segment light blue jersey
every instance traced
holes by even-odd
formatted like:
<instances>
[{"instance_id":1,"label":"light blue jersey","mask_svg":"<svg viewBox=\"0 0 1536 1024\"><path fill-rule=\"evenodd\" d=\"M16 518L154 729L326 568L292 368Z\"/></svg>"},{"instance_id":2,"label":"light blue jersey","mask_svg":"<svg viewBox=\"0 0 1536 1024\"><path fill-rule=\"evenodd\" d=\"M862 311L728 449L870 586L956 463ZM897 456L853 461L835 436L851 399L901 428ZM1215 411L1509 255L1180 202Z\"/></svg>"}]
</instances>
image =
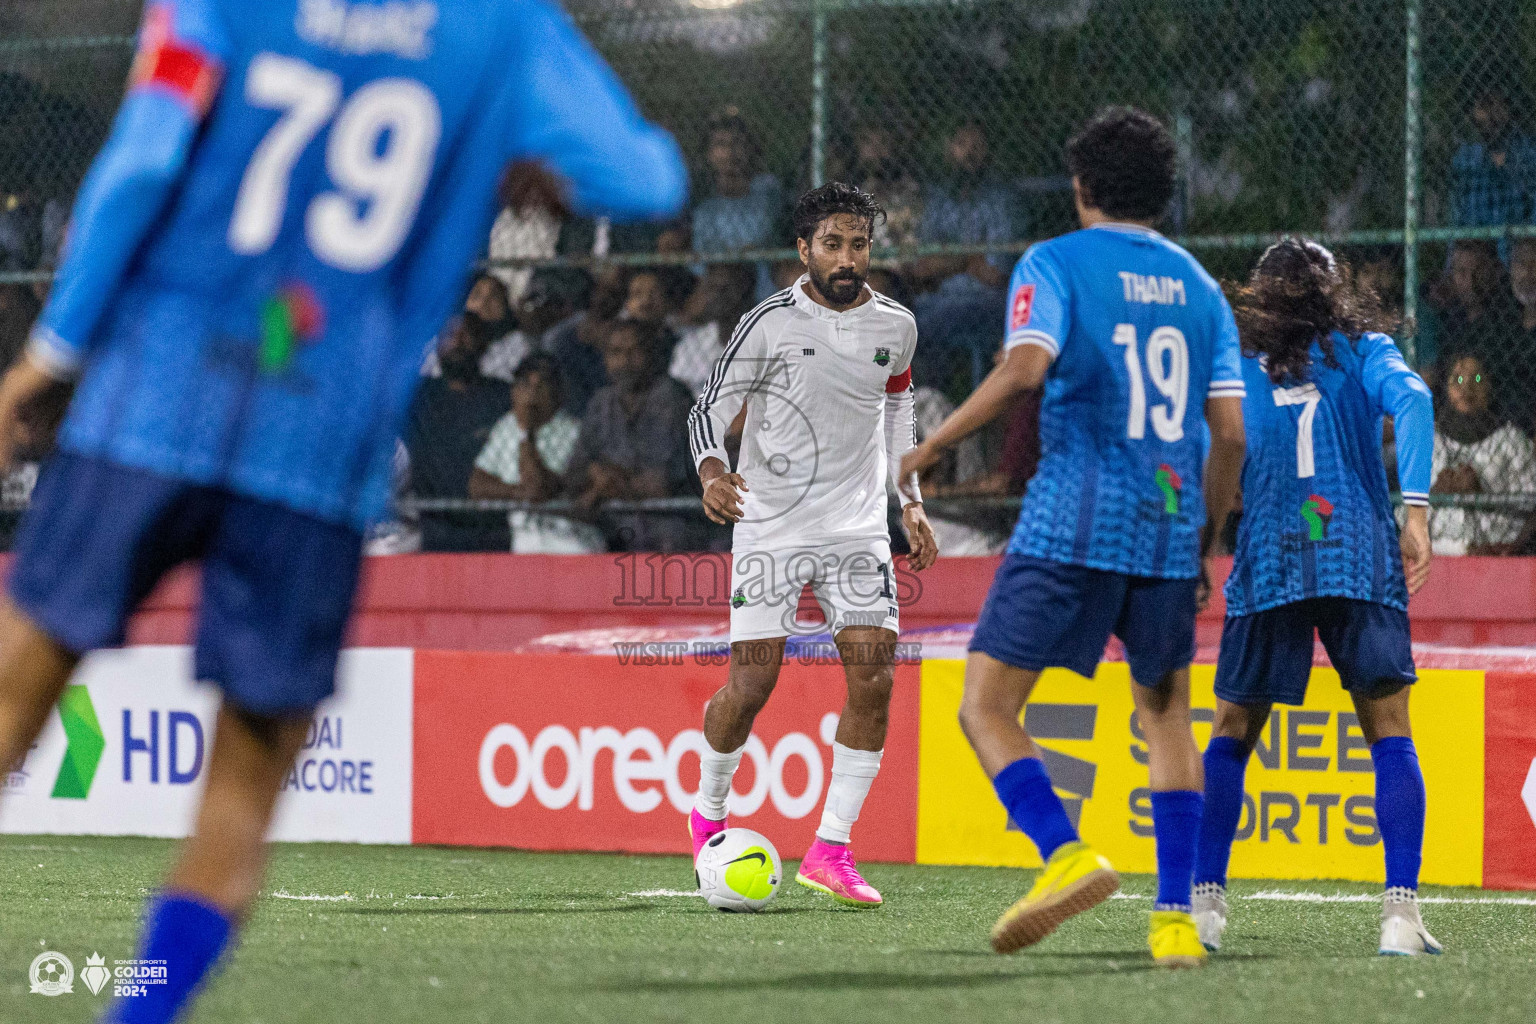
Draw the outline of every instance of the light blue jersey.
<instances>
[{"instance_id":1,"label":"light blue jersey","mask_svg":"<svg viewBox=\"0 0 1536 1024\"><path fill-rule=\"evenodd\" d=\"M1247 453L1242 476L1243 510L1233 570L1226 587L1227 615L1241 616L1309 598L1342 596L1406 610L1408 597L1382 453L1383 416L1394 417L1398 470L1405 503L1427 505L1434 435L1432 400L1427 386L1406 364L1390 337L1372 332L1352 343L1337 332L1332 336L1337 368L1326 367L1321 348L1314 343L1307 380L1273 385L1257 357L1242 360L1247 393L1244 405Z\"/></svg>"},{"instance_id":2,"label":"light blue jersey","mask_svg":"<svg viewBox=\"0 0 1536 1024\"><path fill-rule=\"evenodd\" d=\"M1206 516L1201 482L1211 439L1205 420L1206 399L1244 395L1236 325L1220 287L1186 251L1154 231L1130 225L1102 224L1033 246L1014 268L1007 317L1007 347L1036 344L1052 354L1041 411L1042 459L1029 485L1009 552L1140 577L1191 578L1199 574L1199 535Z\"/></svg>"},{"instance_id":3,"label":"light blue jersey","mask_svg":"<svg viewBox=\"0 0 1536 1024\"><path fill-rule=\"evenodd\" d=\"M494 217L496 184L510 160L539 159L565 180L576 212L629 218L671 216L686 200L686 176L673 139L642 120L616 78L558 8L538 0L170 0L150 4L131 86L110 139L81 190L57 286L33 336L32 353L59 371L83 375L59 442L65 450L272 502L330 521L362 527L385 511L396 436L428 344L457 302Z\"/></svg>"}]
</instances>

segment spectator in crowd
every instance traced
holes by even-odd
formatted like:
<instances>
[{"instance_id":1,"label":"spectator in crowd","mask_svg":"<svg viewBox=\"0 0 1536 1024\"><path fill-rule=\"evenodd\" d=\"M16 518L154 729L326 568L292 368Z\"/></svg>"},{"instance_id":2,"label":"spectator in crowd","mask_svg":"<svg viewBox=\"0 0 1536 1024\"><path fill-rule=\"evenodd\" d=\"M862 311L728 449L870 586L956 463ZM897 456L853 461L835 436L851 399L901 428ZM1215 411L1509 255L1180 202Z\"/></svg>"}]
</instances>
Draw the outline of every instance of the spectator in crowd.
<instances>
[{"instance_id":1,"label":"spectator in crowd","mask_svg":"<svg viewBox=\"0 0 1536 1024\"><path fill-rule=\"evenodd\" d=\"M913 262L906 270L907 283L918 292L914 310L923 342L918 355L936 371L929 378L948 380L957 368L966 371L972 386L980 380L986 355L994 349L1001 327L1009 262L1006 256L977 254L970 256L929 256ZM1013 193L994 177L987 134L979 123L966 123L953 132L946 145L948 179L927 189L918 235L923 244L1000 244L1016 240L1022 233Z\"/></svg>"},{"instance_id":2,"label":"spectator in crowd","mask_svg":"<svg viewBox=\"0 0 1536 1024\"><path fill-rule=\"evenodd\" d=\"M1520 311L1505 278L1495 245L1490 241L1462 240L1453 244L1448 269L1431 293L1431 308L1434 320L1425 324L1419 341L1422 346L1421 361L1432 358L1439 362L1437 378L1449 371L1442 354L1450 352L1475 352L1501 379L1495 400L1507 415L1520 418L1530 403L1519 390L1521 382L1512 365L1512 347L1520 340Z\"/></svg>"},{"instance_id":3,"label":"spectator in crowd","mask_svg":"<svg viewBox=\"0 0 1536 1024\"><path fill-rule=\"evenodd\" d=\"M877 198L886 211L887 217L875 225L873 241L877 248L909 247L919 243L918 230L923 210L921 188L899 156L895 135L889 127L877 123L861 126L855 136L852 174L853 182Z\"/></svg>"},{"instance_id":4,"label":"spectator in crowd","mask_svg":"<svg viewBox=\"0 0 1536 1024\"><path fill-rule=\"evenodd\" d=\"M742 264L715 264L710 266L684 305L678 319L678 341L672 352L668 374L685 384L696 398L701 393L738 322L753 306L756 275L753 267Z\"/></svg>"},{"instance_id":5,"label":"spectator in crowd","mask_svg":"<svg viewBox=\"0 0 1536 1024\"><path fill-rule=\"evenodd\" d=\"M589 405L567 475L567 486L581 508L590 511L606 500L659 498L684 494L692 471L685 419L694 401L686 386L666 375L654 326L635 320L618 320L609 331L604 353L610 384L595 392ZM625 514L613 517L621 547L636 550L686 550L689 522L681 516Z\"/></svg>"},{"instance_id":6,"label":"spectator in crowd","mask_svg":"<svg viewBox=\"0 0 1536 1024\"><path fill-rule=\"evenodd\" d=\"M1514 124L1509 90L1494 82L1480 87L1474 95L1470 113L1477 138L1460 144L1453 155L1451 169L1451 223L1460 226L1485 226L1531 221L1536 190L1536 144Z\"/></svg>"},{"instance_id":7,"label":"spectator in crowd","mask_svg":"<svg viewBox=\"0 0 1536 1024\"><path fill-rule=\"evenodd\" d=\"M1445 400L1438 407L1432 466L1432 493L1446 495L1525 494L1536 492L1536 452L1530 439L1496 409L1496 382L1479 353L1462 351L1447 360L1448 372L1444 387ZM1434 553L1446 555L1473 554L1508 554L1524 548L1532 541L1530 517L1505 511L1485 511L1443 506L1431 509L1430 528Z\"/></svg>"},{"instance_id":8,"label":"spectator in crowd","mask_svg":"<svg viewBox=\"0 0 1536 1024\"><path fill-rule=\"evenodd\" d=\"M468 488L470 498L544 502L558 495L563 490L563 476L569 467L582 424L561 408L561 378L554 358L546 353L534 353L523 360L514 372L511 387L511 410L494 425L488 440L475 461ZM602 535L588 524L566 517L543 512L517 510L509 513L512 552L520 553L568 554L604 551Z\"/></svg>"},{"instance_id":9,"label":"spectator in crowd","mask_svg":"<svg viewBox=\"0 0 1536 1024\"><path fill-rule=\"evenodd\" d=\"M692 274L682 267L649 267L637 270L630 276L625 303L621 315L625 319L636 320L654 328L657 342L663 355L669 360L678 339L674 324L678 312L696 288L696 282Z\"/></svg>"},{"instance_id":10,"label":"spectator in crowd","mask_svg":"<svg viewBox=\"0 0 1536 1024\"><path fill-rule=\"evenodd\" d=\"M584 417L592 395L608 383L603 351L609 329L619 316L627 297L629 273L624 267L610 265L599 270L594 281L582 274L582 282L588 286L588 293L577 296L577 311L549 330L544 339L544 349L554 357L561 372L564 410L579 420Z\"/></svg>"},{"instance_id":11,"label":"spectator in crowd","mask_svg":"<svg viewBox=\"0 0 1536 1024\"><path fill-rule=\"evenodd\" d=\"M694 207L692 222L693 251L710 254L777 246L785 242L787 210L782 186L776 177L762 168L760 149L755 136L736 108L727 108L710 120L707 130L706 155L712 194ZM758 267L758 298L764 298L773 291L771 271L765 263Z\"/></svg>"},{"instance_id":12,"label":"spectator in crowd","mask_svg":"<svg viewBox=\"0 0 1536 1024\"><path fill-rule=\"evenodd\" d=\"M1536 389L1536 238L1520 238L1511 245L1510 280L1511 291L1519 307L1519 329L1511 346L1511 363L1516 376L1514 383L1528 395ZM1528 431L1536 428L1536 421L1528 418L1519 424Z\"/></svg>"},{"instance_id":13,"label":"spectator in crowd","mask_svg":"<svg viewBox=\"0 0 1536 1024\"><path fill-rule=\"evenodd\" d=\"M473 464L489 438L492 428L510 408L507 384L480 373L480 362L491 339L479 317L465 316L454 322L443 334L436 353L441 375L422 381L409 412L403 437L410 464L410 495L421 499L467 499ZM508 547L505 521L466 512L437 512L421 514L422 548L427 551L504 550Z\"/></svg>"},{"instance_id":14,"label":"spectator in crowd","mask_svg":"<svg viewBox=\"0 0 1536 1024\"><path fill-rule=\"evenodd\" d=\"M501 187L502 210L494 222L489 236L488 255L494 266L493 272L505 285L513 305L521 299L533 275L532 268L494 265L507 260L548 260L557 254L564 217L563 198L560 187L547 172L528 164L517 164L508 170Z\"/></svg>"}]
</instances>

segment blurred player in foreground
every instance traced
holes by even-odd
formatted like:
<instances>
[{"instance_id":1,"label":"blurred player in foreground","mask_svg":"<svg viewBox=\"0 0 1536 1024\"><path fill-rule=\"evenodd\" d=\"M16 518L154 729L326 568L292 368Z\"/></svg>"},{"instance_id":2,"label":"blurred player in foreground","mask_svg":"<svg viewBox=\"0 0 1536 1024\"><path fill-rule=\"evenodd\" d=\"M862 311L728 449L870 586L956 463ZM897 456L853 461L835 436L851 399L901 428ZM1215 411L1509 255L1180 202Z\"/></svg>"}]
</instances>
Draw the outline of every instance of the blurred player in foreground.
<instances>
[{"instance_id":1,"label":"blurred player in foreground","mask_svg":"<svg viewBox=\"0 0 1536 1024\"><path fill-rule=\"evenodd\" d=\"M167 963L167 982L110 1008L111 1021L160 1023L173 1018L249 914L264 872L264 838L277 794L316 705L330 694L360 565L361 530L385 511L395 439L428 343L453 308L493 219L495 186L509 160L542 160L559 178L573 208L622 216L671 215L685 199L686 179L674 141L641 119L617 80L561 12L539 0L415 0L390 5L282 0L166 0L149 5L127 98L79 196L61 274L24 357L0 385L0 464L7 461L19 418L54 381L79 379L56 455L44 471L20 537L0 626L0 765L14 764L34 740L82 654L123 642L126 619L168 569L191 559L203 563L195 675L224 689L198 818L164 889L150 901L140 957Z\"/></svg>"},{"instance_id":2,"label":"blurred player in foreground","mask_svg":"<svg viewBox=\"0 0 1536 1024\"><path fill-rule=\"evenodd\" d=\"M1441 947L1423 926L1416 897L1424 828L1425 788L1409 726L1409 685L1416 680L1406 608L1429 575L1431 551L1427 522L1434 426L1431 394L1383 331L1388 326L1374 296L1357 288L1349 272L1328 250L1309 240L1285 239L1265 252L1235 306L1242 339L1248 457L1242 475L1244 506L1232 573L1226 586L1227 612L1215 682L1218 707L1205 759L1206 799L1196 862L1194 912L1205 947L1216 950L1227 921L1225 890L1228 861L1243 805L1245 767L1275 703L1302 704L1311 672L1315 630L1355 705L1374 765L1376 811L1387 863L1379 949L1384 956L1441 952ZM1381 451L1383 416L1392 416L1407 524L1399 537Z\"/></svg>"},{"instance_id":3,"label":"blurred player in foreground","mask_svg":"<svg viewBox=\"0 0 1536 1024\"><path fill-rule=\"evenodd\" d=\"M804 194L793 209L793 225L806 275L744 316L689 418L690 442L702 483L705 512L716 522L733 524L730 676L706 707L700 786L690 821L695 856L709 838L727 827L727 797L757 716L776 686L788 635L795 633L799 595L808 583L821 606L844 667L848 694L834 740L832 775L816 840L801 862L796 882L854 907L878 907L882 896L859 874L847 843L880 766L888 723L899 615L886 515L888 475L901 495L903 524L911 539L911 567L918 572L932 564L938 553L914 477L893 478L915 438L911 365L917 342L916 320L907 309L867 286L872 232L882 210L871 194L835 181ZM731 472L723 440L742 407L746 409L738 471Z\"/></svg>"},{"instance_id":4,"label":"blurred player in foreground","mask_svg":"<svg viewBox=\"0 0 1536 1024\"><path fill-rule=\"evenodd\" d=\"M952 445L1002 413L1020 392L1045 384L1040 427L1044 453L970 645L960 723L1011 818L1035 842L1046 865L1031 890L999 919L992 932L993 948L1005 954L1040 941L1067 918L1107 899L1120 884L1109 862L1080 840L1019 717L1043 669L1057 665L1092 677L1111 633L1123 640L1139 723L1147 739L1159 883L1148 940L1159 965L1197 966L1206 956L1189 913L1195 838L1201 815L1203 779L1190 724L1188 667L1195 650L1194 620L1206 577L1201 564L1231 506L1243 458L1242 383L1236 326L1219 287L1189 254L1153 230L1174 192L1175 142L1155 117L1129 108L1110 108L1093 119L1066 147L1082 230L1031 247L1013 271L1004 360L961 407L903 462L902 474L921 473Z\"/></svg>"}]
</instances>

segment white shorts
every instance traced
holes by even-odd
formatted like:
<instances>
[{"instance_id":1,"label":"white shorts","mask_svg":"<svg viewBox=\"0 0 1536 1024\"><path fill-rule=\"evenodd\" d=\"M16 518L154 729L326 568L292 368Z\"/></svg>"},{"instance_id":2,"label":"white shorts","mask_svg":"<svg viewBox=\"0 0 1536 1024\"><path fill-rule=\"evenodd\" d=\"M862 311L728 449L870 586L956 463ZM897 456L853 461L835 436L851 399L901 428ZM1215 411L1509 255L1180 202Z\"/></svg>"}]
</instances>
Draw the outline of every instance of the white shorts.
<instances>
[{"instance_id":1,"label":"white shorts","mask_svg":"<svg viewBox=\"0 0 1536 1024\"><path fill-rule=\"evenodd\" d=\"M849 626L873 626L899 633L899 612L896 581L887 536L788 549L733 552L730 638L732 642L832 632L833 636ZM801 592L808 583L827 620L824 624L807 625L796 621Z\"/></svg>"}]
</instances>

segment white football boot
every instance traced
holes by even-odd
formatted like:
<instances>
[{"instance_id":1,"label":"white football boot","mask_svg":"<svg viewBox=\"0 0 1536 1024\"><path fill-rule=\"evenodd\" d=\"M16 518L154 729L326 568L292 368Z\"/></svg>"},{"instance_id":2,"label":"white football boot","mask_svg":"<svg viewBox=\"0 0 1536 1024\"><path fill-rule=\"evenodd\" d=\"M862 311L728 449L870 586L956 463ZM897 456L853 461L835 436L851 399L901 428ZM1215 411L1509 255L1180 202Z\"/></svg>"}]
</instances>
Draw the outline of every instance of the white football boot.
<instances>
[{"instance_id":1,"label":"white football boot","mask_svg":"<svg viewBox=\"0 0 1536 1024\"><path fill-rule=\"evenodd\" d=\"M1387 890L1382 909L1379 954L1383 956L1413 956L1423 954L1441 954L1444 948L1427 930L1422 921L1420 910L1414 890L1399 887Z\"/></svg>"},{"instance_id":2,"label":"white football boot","mask_svg":"<svg viewBox=\"0 0 1536 1024\"><path fill-rule=\"evenodd\" d=\"M1217 882L1195 884L1192 895L1191 910L1202 946L1213 953L1219 949L1222 936L1227 926L1228 908L1224 887Z\"/></svg>"}]
</instances>

